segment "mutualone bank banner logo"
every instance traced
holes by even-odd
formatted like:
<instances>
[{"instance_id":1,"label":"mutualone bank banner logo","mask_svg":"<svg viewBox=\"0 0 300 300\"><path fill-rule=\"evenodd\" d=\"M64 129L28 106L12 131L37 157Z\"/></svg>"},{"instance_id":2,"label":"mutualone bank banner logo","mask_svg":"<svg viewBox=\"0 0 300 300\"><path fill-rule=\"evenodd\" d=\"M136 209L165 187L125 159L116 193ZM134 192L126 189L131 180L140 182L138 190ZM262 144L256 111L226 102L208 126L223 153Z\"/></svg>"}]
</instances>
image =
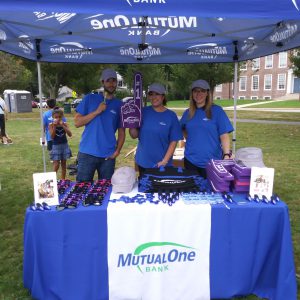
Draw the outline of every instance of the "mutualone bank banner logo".
<instances>
[{"instance_id":1,"label":"mutualone bank banner logo","mask_svg":"<svg viewBox=\"0 0 300 300\"><path fill-rule=\"evenodd\" d=\"M117 268L137 268L141 273L152 272L165 272L170 270L175 267L179 264L187 264L196 260L196 249L192 247L186 245L170 242L150 242L139 245L132 253L123 253L119 254L118 259Z\"/></svg>"},{"instance_id":2,"label":"mutualone bank banner logo","mask_svg":"<svg viewBox=\"0 0 300 300\"><path fill-rule=\"evenodd\" d=\"M197 16L156 16L147 17L146 23L147 23L146 29L145 33L139 25L143 21L143 17L138 17L122 15L117 15L107 16L103 14L97 14L86 18L90 23L92 30L115 29L120 28L127 31L129 36L138 36L143 34L147 36L164 36L174 29L193 29L197 28Z\"/></svg>"}]
</instances>

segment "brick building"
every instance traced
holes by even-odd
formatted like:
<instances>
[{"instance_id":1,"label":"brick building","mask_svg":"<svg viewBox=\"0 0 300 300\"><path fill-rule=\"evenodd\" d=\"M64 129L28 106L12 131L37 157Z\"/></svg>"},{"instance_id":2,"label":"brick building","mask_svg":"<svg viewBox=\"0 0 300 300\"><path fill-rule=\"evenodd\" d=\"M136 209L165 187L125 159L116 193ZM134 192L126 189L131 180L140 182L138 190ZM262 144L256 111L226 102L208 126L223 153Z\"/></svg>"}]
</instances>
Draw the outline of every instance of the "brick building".
<instances>
[{"instance_id":1,"label":"brick building","mask_svg":"<svg viewBox=\"0 0 300 300\"><path fill-rule=\"evenodd\" d=\"M300 87L300 78L294 77L288 52L281 52L279 53L259 58L249 61L240 64L238 83L238 99L266 99L294 99L299 97ZM227 83L216 86L214 93L214 99L228 99L233 98L233 83Z\"/></svg>"}]
</instances>

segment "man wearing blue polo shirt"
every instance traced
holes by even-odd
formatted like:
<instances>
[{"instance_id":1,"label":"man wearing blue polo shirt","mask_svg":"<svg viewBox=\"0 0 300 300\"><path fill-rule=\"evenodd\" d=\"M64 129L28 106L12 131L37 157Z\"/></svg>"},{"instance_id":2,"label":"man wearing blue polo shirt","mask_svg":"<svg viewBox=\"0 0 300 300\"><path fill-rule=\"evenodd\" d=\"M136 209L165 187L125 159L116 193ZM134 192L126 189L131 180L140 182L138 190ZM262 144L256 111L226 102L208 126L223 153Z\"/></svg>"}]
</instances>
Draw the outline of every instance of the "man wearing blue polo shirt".
<instances>
[{"instance_id":1,"label":"man wearing blue polo shirt","mask_svg":"<svg viewBox=\"0 0 300 300\"><path fill-rule=\"evenodd\" d=\"M120 117L120 110L122 102L118 99L114 98L114 94L117 86L117 73L111 69L106 69L102 71L101 79L104 89L105 98L102 94L88 94L77 107L74 120L76 128L85 126L80 143L78 157L78 164L77 181L92 181L96 170L98 174L98 179L111 179L115 166L115 158L119 155L125 140L125 129L121 128ZM118 130L117 140L115 134Z\"/></svg>"}]
</instances>

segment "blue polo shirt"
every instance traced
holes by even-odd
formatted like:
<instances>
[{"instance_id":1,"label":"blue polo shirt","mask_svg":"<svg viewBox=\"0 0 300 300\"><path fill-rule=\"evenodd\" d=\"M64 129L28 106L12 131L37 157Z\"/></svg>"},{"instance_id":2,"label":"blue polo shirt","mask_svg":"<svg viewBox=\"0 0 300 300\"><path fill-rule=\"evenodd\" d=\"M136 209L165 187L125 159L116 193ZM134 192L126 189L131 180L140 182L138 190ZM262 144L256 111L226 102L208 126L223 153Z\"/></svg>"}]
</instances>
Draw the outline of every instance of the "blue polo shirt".
<instances>
[{"instance_id":1,"label":"blue polo shirt","mask_svg":"<svg viewBox=\"0 0 300 300\"><path fill-rule=\"evenodd\" d=\"M217 105L212 105L211 109L212 111L212 119L207 119L204 109L200 108L197 109L193 118L189 119L188 113L189 109L185 111L180 121L181 127L187 131L187 137L185 147L185 158L193 164L199 167L204 168L210 159L222 159L222 152L220 136L226 133L230 133L234 130L227 115L221 107Z\"/></svg>"},{"instance_id":2,"label":"blue polo shirt","mask_svg":"<svg viewBox=\"0 0 300 300\"><path fill-rule=\"evenodd\" d=\"M143 107L142 114L142 122L141 127L139 133L139 141L137 149L136 154L135 160L138 165L144 168L151 168L155 167L157 163L161 161L164 157L168 149L170 142L175 141L181 140L183 138L182 133L178 119L176 114L172 111L168 109L163 112L156 112L151 106ZM167 165L172 165L172 159L170 159Z\"/></svg>"},{"instance_id":3,"label":"blue polo shirt","mask_svg":"<svg viewBox=\"0 0 300 300\"><path fill-rule=\"evenodd\" d=\"M49 124L53 122L53 116L52 118L53 109L52 109L43 113L43 122L45 129L45 135L47 142L52 140L49 130ZM66 122L66 118L64 117L62 118L63 122Z\"/></svg>"},{"instance_id":4,"label":"blue polo shirt","mask_svg":"<svg viewBox=\"0 0 300 300\"><path fill-rule=\"evenodd\" d=\"M107 106L105 111L104 111L93 119L87 124L86 124L84 129L79 147L79 151L83 153L102 158L110 156L115 152L116 146L116 138L115 134L117 129L121 127L120 120L120 109L122 102L119 100L114 98L105 102ZM104 101L103 95L99 94L88 94L80 103L76 108L76 112L84 116L96 110L100 103Z\"/></svg>"}]
</instances>

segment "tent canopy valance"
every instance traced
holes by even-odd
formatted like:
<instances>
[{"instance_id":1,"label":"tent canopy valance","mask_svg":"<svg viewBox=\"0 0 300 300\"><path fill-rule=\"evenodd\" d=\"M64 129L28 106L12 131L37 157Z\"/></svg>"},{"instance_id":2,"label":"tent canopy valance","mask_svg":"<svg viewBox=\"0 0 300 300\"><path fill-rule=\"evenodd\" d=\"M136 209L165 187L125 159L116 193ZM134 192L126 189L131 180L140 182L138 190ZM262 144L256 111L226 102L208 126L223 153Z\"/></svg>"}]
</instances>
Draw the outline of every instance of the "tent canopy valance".
<instances>
[{"instance_id":1,"label":"tent canopy valance","mask_svg":"<svg viewBox=\"0 0 300 300\"><path fill-rule=\"evenodd\" d=\"M242 61L294 48L300 46L300 12L296 0L261 1L213 0L200 1L196 0L125 0L103 1L88 0L82 1L50 1L44 2L12 0L0 4L0 50L33 60L52 62L95 63L205 63Z\"/></svg>"}]
</instances>

